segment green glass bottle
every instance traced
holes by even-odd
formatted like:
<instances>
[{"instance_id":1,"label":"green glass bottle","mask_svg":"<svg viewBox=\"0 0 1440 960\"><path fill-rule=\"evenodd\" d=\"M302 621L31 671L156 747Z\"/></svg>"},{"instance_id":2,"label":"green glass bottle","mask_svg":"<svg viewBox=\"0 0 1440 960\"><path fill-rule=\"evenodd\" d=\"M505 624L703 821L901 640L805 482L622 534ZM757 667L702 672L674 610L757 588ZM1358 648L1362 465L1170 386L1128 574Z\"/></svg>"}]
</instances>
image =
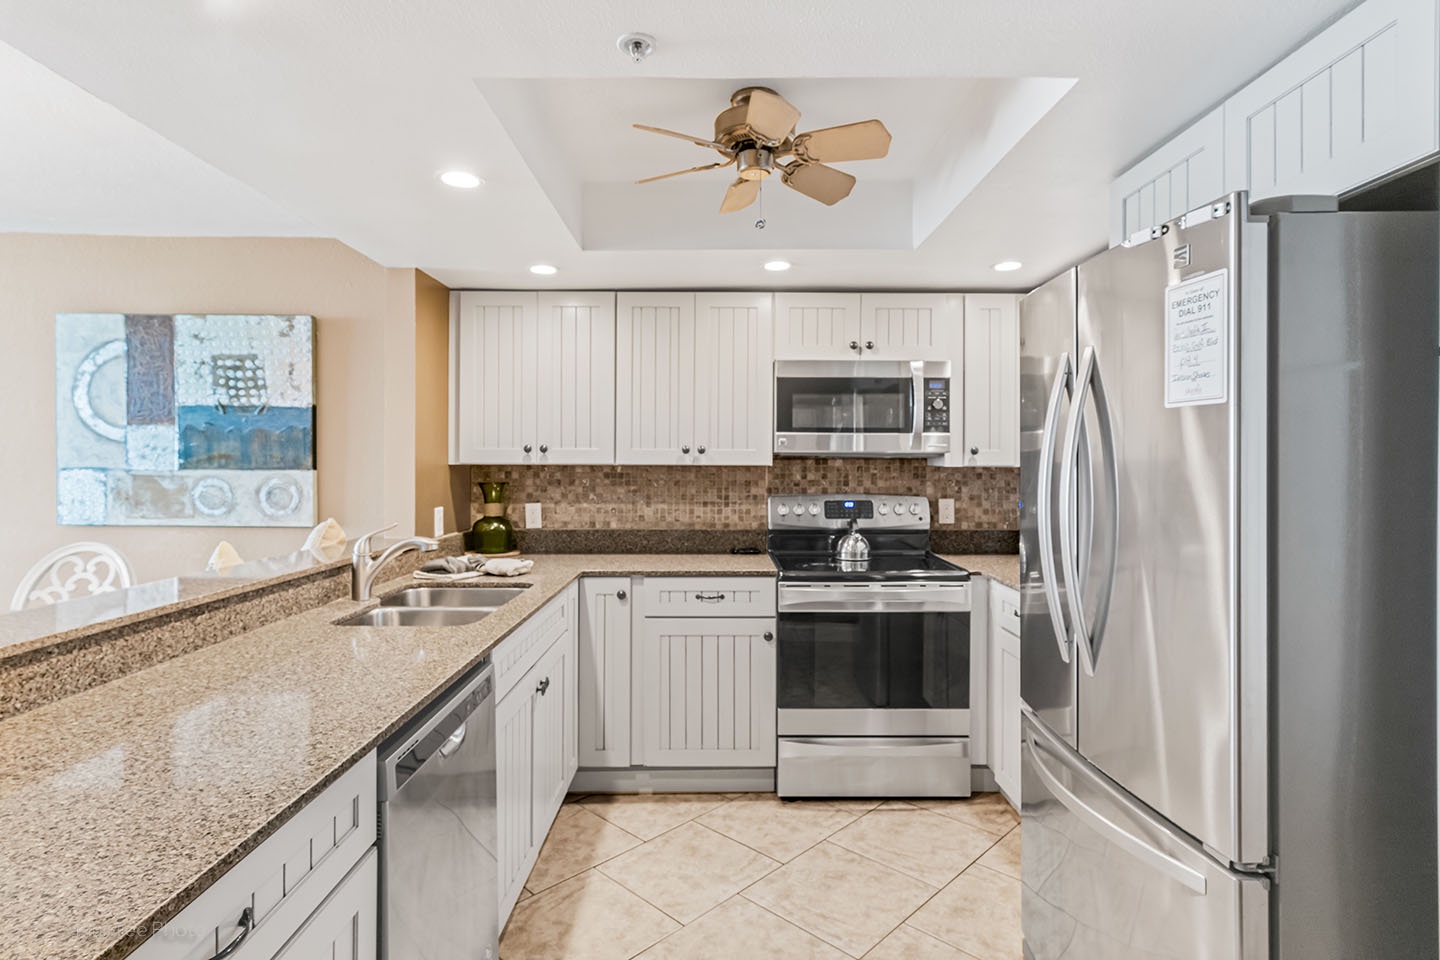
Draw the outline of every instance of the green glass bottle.
<instances>
[{"instance_id":1,"label":"green glass bottle","mask_svg":"<svg viewBox=\"0 0 1440 960\"><path fill-rule=\"evenodd\" d=\"M484 555L495 555L516 552L517 544L513 527L506 515L506 482L480 482L479 486L483 501L483 514L472 527L472 534L475 550Z\"/></svg>"}]
</instances>

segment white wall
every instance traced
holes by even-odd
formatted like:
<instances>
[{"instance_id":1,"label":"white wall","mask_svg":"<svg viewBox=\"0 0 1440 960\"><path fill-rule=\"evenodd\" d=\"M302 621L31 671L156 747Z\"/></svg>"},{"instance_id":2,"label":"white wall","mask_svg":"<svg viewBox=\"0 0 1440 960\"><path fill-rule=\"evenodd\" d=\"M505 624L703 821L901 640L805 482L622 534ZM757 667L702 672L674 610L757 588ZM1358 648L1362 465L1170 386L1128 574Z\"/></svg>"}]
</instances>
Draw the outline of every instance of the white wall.
<instances>
[{"instance_id":1,"label":"white wall","mask_svg":"<svg viewBox=\"0 0 1440 960\"><path fill-rule=\"evenodd\" d=\"M415 272L386 269L336 241L313 239L172 239L0 234L0 527L0 595L7 596L30 565L47 551L77 539L99 539L125 552L142 581L200 570L219 539L229 539L246 560L297 550L307 531L295 529L141 527L60 527L55 521L54 315L61 312L210 313L309 313L317 318L317 419L318 517L334 516L352 536L394 520L410 533L415 515Z\"/></svg>"}]
</instances>

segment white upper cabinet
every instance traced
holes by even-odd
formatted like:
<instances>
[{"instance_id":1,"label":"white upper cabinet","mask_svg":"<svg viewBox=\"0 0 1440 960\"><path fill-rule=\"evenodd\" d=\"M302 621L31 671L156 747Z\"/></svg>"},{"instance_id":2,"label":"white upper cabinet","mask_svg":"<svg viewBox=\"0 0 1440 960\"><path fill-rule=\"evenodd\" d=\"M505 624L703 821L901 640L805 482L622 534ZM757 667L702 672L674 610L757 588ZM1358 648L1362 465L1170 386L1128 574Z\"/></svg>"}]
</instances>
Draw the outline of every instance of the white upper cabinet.
<instances>
[{"instance_id":1,"label":"white upper cabinet","mask_svg":"<svg viewBox=\"0 0 1440 960\"><path fill-rule=\"evenodd\" d=\"M548 463L594 464L614 461L614 409L615 335L614 294L590 292L480 291L453 293L451 328L451 462L489 464Z\"/></svg>"},{"instance_id":2,"label":"white upper cabinet","mask_svg":"<svg viewBox=\"0 0 1440 960\"><path fill-rule=\"evenodd\" d=\"M975 294L954 297L964 305L952 309L963 317L962 334L955 337L952 350L951 421L951 452L930 462L945 467L1019 466L1019 374L1018 295L1009 294Z\"/></svg>"},{"instance_id":3,"label":"white upper cabinet","mask_svg":"<svg viewBox=\"0 0 1440 960\"><path fill-rule=\"evenodd\" d=\"M944 294L918 293L783 293L775 295L775 358L833 360L874 358L892 360L949 359L952 345L960 337L958 300Z\"/></svg>"},{"instance_id":4,"label":"white upper cabinet","mask_svg":"<svg viewBox=\"0 0 1440 960\"><path fill-rule=\"evenodd\" d=\"M1437 148L1437 37L1435 0L1367 0L1246 87L1225 104L1226 179L1237 189L1249 189L1252 199L1288 194L1339 194L1432 153Z\"/></svg>"},{"instance_id":5,"label":"white upper cabinet","mask_svg":"<svg viewBox=\"0 0 1440 960\"><path fill-rule=\"evenodd\" d=\"M1216 108L1116 179L1111 185L1110 216L1110 242L1113 246L1200 206L1226 193L1225 162L1225 108Z\"/></svg>"},{"instance_id":6,"label":"white upper cabinet","mask_svg":"<svg viewBox=\"0 0 1440 960\"><path fill-rule=\"evenodd\" d=\"M927 293L862 293L861 298L861 356L868 359L903 360L945 360L951 357L951 345L960 335L961 311L959 298L951 295Z\"/></svg>"},{"instance_id":7,"label":"white upper cabinet","mask_svg":"<svg viewBox=\"0 0 1440 960\"><path fill-rule=\"evenodd\" d=\"M852 293L777 293L774 297L775 321L774 353L777 360L802 359L834 359L842 357L859 357L861 349L861 295Z\"/></svg>"},{"instance_id":8,"label":"white upper cabinet","mask_svg":"<svg viewBox=\"0 0 1440 960\"><path fill-rule=\"evenodd\" d=\"M617 327L617 357L616 462L624 464L682 464L705 465L770 464L772 457L772 299L768 293L619 293Z\"/></svg>"}]
</instances>

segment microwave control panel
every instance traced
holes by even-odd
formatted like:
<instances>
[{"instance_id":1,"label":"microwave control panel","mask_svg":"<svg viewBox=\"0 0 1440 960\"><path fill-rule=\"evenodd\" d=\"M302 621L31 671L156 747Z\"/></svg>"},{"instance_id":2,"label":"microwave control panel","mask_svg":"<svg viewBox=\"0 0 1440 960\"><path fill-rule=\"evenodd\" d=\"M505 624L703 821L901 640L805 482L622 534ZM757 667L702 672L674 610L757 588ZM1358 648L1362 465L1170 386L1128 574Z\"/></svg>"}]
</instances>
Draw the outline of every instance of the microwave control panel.
<instances>
[{"instance_id":1,"label":"microwave control panel","mask_svg":"<svg viewBox=\"0 0 1440 960\"><path fill-rule=\"evenodd\" d=\"M948 433L950 429L950 379L927 377L924 382L923 413L923 433Z\"/></svg>"}]
</instances>

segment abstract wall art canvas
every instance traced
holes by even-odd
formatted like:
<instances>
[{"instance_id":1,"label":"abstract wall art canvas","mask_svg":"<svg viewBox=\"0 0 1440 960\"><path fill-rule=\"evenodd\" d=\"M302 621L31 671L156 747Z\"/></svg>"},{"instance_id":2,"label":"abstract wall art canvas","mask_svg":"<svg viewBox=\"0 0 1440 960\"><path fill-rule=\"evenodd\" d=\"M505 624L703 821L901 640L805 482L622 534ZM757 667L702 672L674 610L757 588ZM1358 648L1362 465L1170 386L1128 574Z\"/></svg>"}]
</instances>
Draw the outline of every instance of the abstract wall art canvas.
<instances>
[{"instance_id":1,"label":"abstract wall art canvas","mask_svg":"<svg viewBox=\"0 0 1440 960\"><path fill-rule=\"evenodd\" d=\"M56 316L57 516L61 525L148 525L310 527L316 522L315 479L314 319L310 316L218 315L61 314Z\"/></svg>"}]
</instances>

